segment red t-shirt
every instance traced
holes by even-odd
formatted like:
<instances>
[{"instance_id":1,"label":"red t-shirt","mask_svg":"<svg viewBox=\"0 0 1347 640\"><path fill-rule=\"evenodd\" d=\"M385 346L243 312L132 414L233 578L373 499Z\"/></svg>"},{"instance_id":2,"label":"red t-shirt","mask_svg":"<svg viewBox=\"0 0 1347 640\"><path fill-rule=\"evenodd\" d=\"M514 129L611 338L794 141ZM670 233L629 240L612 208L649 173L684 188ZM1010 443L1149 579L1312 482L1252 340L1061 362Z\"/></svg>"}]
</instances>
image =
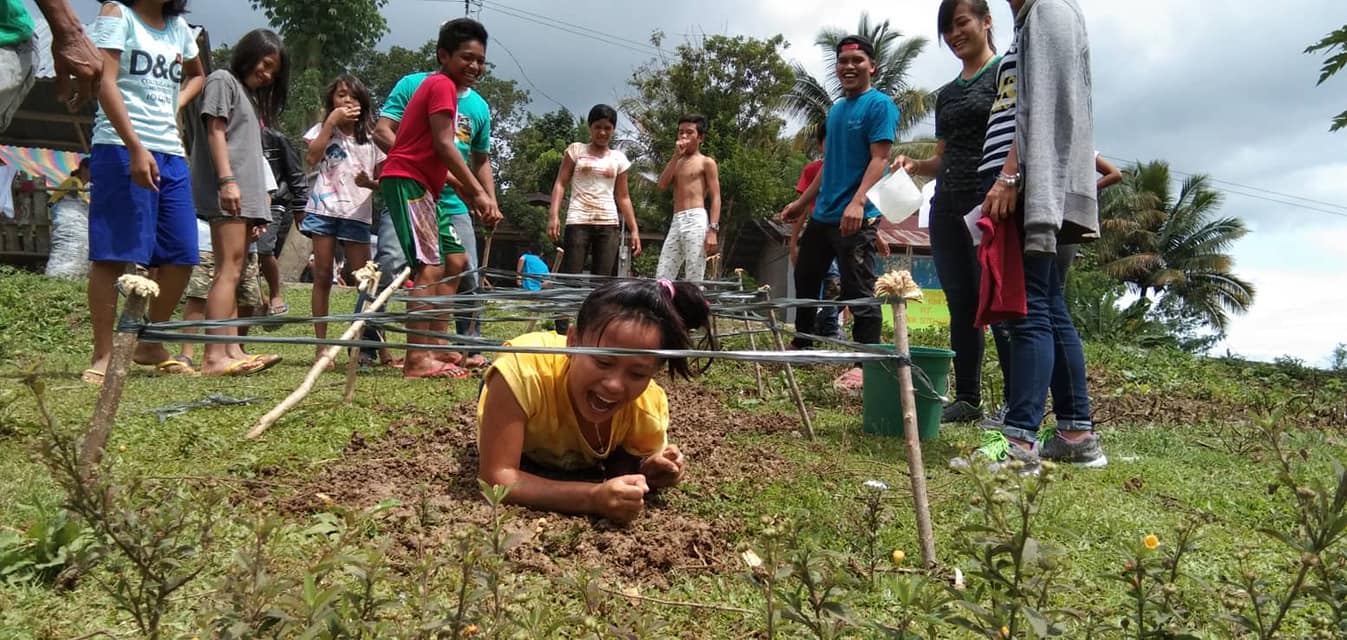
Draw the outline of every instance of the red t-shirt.
<instances>
[{"instance_id":1,"label":"red t-shirt","mask_svg":"<svg viewBox=\"0 0 1347 640\"><path fill-rule=\"evenodd\" d=\"M807 164L802 170L796 188L797 193L803 194L813 182L821 170L823 165L823 160L816 160ZM815 202L812 200L807 203L806 212L806 216L812 216L814 208Z\"/></svg>"},{"instance_id":2,"label":"red t-shirt","mask_svg":"<svg viewBox=\"0 0 1347 640\"><path fill-rule=\"evenodd\" d=\"M387 157L381 177L400 177L414 180L423 186L438 199L447 182L448 168L436 154L430 120L432 114L449 113L452 122L456 121L457 101L457 88L453 80L443 73L433 73L424 80L407 104L398 128L395 142Z\"/></svg>"}]
</instances>

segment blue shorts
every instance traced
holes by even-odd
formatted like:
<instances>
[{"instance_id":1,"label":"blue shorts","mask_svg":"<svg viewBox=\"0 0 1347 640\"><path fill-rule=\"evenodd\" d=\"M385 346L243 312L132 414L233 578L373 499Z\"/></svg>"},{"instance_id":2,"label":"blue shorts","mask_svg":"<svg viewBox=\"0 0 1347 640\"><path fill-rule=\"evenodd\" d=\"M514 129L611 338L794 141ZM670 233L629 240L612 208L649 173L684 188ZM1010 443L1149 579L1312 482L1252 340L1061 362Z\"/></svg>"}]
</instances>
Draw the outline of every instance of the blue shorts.
<instances>
[{"instance_id":1,"label":"blue shorts","mask_svg":"<svg viewBox=\"0 0 1347 640\"><path fill-rule=\"evenodd\" d=\"M371 227L369 223L356 220L326 216L312 213L305 213L298 227L301 233L307 237L311 238L315 236L334 237L342 241L369 244L371 240Z\"/></svg>"},{"instance_id":2,"label":"blue shorts","mask_svg":"<svg viewBox=\"0 0 1347 640\"><path fill-rule=\"evenodd\" d=\"M129 152L125 146L111 144L93 145L90 156L91 200L89 215L89 259L93 261L133 263L149 267L165 265L196 265L199 261L196 218L188 165L183 157L151 151L160 173L159 191L142 188L131 182Z\"/></svg>"}]
</instances>

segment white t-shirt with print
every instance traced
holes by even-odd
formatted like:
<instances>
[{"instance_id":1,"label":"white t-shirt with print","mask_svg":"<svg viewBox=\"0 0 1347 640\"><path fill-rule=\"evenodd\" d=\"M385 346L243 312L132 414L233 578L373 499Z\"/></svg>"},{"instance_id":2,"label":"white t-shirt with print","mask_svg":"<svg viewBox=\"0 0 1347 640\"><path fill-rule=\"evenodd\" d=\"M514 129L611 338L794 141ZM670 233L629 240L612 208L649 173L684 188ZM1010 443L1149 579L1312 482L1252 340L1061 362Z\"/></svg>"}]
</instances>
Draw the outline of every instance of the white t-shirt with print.
<instances>
[{"instance_id":1,"label":"white t-shirt with print","mask_svg":"<svg viewBox=\"0 0 1347 640\"><path fill-rule=\"evenodd\" d=\"M615 185L617 177L629 169L632 163L620 150L608 149L603 155L595 155L587 143L573 143L564 151L574 164L571 185L571 194L566 219L566 224L617 225L619 220L615 197Z\"/></svg>"},{"instance_id":2,"label":"white t-shirt with print","mask_svg":"<svg viewBox=\"0 0 1347 640\"><path fill-rule=\"evenodd\" d=\"M371 140L365 144L359 144L353 136L347 136L334 127L323 156L316 166L316 176L312 182L305 212L336 218L351 219L367 223L372 222L374 191L356 185L355 178L363 171L372 178L379 163L383 162L386 156ZM307 143L317 138L322 128L321 123L314 126L303 135Z\"/></svg>"}]
</instances>

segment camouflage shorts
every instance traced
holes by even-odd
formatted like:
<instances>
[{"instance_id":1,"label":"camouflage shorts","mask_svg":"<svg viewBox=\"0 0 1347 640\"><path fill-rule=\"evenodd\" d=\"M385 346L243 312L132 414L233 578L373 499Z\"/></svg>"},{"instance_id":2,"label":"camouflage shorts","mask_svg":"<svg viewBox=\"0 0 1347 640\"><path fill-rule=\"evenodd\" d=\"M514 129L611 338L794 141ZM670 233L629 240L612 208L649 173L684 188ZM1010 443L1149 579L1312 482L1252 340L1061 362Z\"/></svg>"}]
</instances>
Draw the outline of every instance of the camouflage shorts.
<instances>
[{"instance_id":1,"label":"camouflage shorts","mask_svg":"<svg viewBox=\"0 0 1347 640\"><path fill-rule=\"evenodd\" d=\"M258 257L257 253L248 253L242 275L236 291L238 307L259 307L263 303L259 281L260 275ZM206 299L209 292L215 275L213 252L200 252L200 263L193 268L185 294L187 298Z\"/></svg>"}]
</instances>

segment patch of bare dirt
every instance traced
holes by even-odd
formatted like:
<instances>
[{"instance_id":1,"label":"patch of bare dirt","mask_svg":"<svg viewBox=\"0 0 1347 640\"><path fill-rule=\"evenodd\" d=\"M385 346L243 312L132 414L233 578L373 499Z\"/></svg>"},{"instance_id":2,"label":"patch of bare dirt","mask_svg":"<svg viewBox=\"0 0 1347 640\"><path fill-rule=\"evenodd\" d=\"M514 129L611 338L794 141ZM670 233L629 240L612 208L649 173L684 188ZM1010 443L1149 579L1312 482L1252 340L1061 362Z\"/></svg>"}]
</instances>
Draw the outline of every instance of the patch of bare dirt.
<instances>
[{"instance_id":1,"label":"patch of bare dirt","mask_svg":"<svg viewBox=\"0 0 1347 640\"><path fill-rule=\"evenodd\" d=\"M448 543L451 531L465 523L487 524L491 513L478 491L475 403L466 402L438 416L410 406L395 409L403 418L377 439L354 433L342 458L313 475L295 480L296 492L271 500L282 513L306 515L328 508L319 494L345 507L364 508L392 498L402 503L390 513L393 531L410 554L419 526L419 512L431 511L436 521L427 538ZM667 505L667 495L654 495L647 500L646 512L629 526L619 527L595 518L513 509L510 527L523 541L509 552L516 565L550 575L591 567L624 581L666 586L670 572L714 571L732 565L732 542L743 525L725 518L705 519ZM737 434L771 432L798 429L798 418L727 410L721 395L694 384L678 384L668 390L673 417L669 440L682 448L690 461L685 481L707 486L744 479L763 480L787 473L789 464L765 446L729 441Z\"/></svg>"}]
</instances>

